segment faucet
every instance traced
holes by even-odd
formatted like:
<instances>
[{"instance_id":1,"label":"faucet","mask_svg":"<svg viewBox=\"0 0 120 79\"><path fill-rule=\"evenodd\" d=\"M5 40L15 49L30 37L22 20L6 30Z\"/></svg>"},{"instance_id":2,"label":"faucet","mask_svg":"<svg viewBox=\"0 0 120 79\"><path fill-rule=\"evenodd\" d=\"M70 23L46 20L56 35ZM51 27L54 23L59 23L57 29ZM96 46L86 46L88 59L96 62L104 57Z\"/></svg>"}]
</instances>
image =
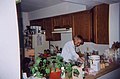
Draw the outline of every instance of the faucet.
<instances>
[{"instance_id":1,"label":"faucet","mask_svg":"<svg viewBox=\"0 0 120 79\"><path fill-rule=\"evenodd\" d=\"M57 53L58 51L58 47L51 44L50 47L51 52L53 53ZM52 46L53 49L51 49Z\"/></svg>"},{"instance_id":2,"label":"faucet","mask_svg":"<svg viewBox=\"0 0 120 79\"><path fill-rule=\"evenodd\" d=\"M55 48L54 45L50 44L50 48L51 47Z\"/></svg>"}]
</instances>

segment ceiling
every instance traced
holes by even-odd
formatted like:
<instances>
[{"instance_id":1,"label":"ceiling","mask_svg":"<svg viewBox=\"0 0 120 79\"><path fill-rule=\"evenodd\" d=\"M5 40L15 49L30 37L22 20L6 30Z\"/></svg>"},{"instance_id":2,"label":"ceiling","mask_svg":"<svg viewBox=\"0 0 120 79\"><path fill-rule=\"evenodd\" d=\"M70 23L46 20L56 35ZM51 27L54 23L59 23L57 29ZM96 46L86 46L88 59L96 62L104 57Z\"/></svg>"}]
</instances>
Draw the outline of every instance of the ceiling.
<instances>
[{"instance_id":1,"label":"ceiling","mask_svg":"<svg viewBox=\"0 0 120 79\"><path fill-rule=\"evenodd\" d=\"M120 0L22 0L21 4L22 6L22 11L24 12L28 12L33 11L39 9L40 9L51 6L64 2L68 2L78 4L86 5L88 9L89 8L90 8L96 5L104 3L110 4L120 2Z\"/></svg>"},{"instance_id":2,"label":"ceiling","mask_svg":"<svg viewBox=\"0 0 120 79\"><path fill-rule=\"evenodd\" d=\"M21 3L22 7L22 11L27 12L33 11L39 9L47 7L58 4L64 2L60 0L22 0Z\"/></svg>"}]
</instances>

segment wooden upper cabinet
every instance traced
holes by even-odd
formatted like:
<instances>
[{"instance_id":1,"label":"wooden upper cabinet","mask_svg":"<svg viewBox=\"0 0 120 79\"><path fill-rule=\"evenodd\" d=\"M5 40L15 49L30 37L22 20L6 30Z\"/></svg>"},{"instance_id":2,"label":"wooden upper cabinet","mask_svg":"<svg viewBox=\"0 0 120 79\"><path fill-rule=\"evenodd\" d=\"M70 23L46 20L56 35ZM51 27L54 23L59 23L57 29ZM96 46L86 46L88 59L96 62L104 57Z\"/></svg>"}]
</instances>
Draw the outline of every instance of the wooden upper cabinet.
<instances>
[{"instance_id":1,"label":"wooden upper cabinet","mask_svg":"<svg viewBox=\"0 0 120 79\"><path fill-rule=\"evenodd\" d=\"M63 26L62 21L62 20L61 16L56 16L54 17L53 18L53 27L56 28L61 28Z\"/></svg>"},{"instance_id":2,"label":"wooden upper cabinet","mask_svg":"<svg viewBox=\"0 0 120 79\"><path fill-rule=\"evenodd\" d=\"M30 25L33 26L41 26L43 30L44 28L45 30L43 19L38 19L36 20L30 20Z\"/></svg>"},{"instance_id":3,"label":"wooden upper cabinet","mask_svg":"<svg viewBox=\"0 0 120 79\"><path fill-rule=\"evenodd\" d=\"M45 32L46 36L46 40L49 41L57 41L61 40L61 34L58 33L54 34L52 33L53 29L53 18L45 18L44 21L44 25L46 29Z\"/></svg>"},{"instance_id":4,"label":"wooden upper cabinet","mask_svg":"<svg viewBox=\"0 0 120 79\"><path fill-rule=\"evenodd\" d=\"M53 24L54 28L67 28L68 26L68 28L72 27L72 23L73 23L72 19L72 15L70 14L64 14L66 15L62 15L53 17Z\"/></svg>"},{"instance_id":5,"label":"wooden upper cabinet","mask_svg":"<svg viewBox=\"0 0 120 79\"><path fill-rule=\"evenodd\" d=\"M44 19L44 27L46 28L45 32L46 38L47 41L52 40L52 23L51 18L48 18Z\"/></svg>"},{"instance_id":6,"label":"wooden upper cabinet","mask_svg":"<svg viewBox=\"0 0 120 79\"><path fill-rule=\"evenodd\" d=\"M33 26L39 26L39 24L38 20L30 20L30 25Z\"/></svg>"},{"instance_id":7,"label":"wooden upper cabinet","mask_svg":"<svg viewBox=\"0 0 120 79\"><path fill-rule=\"evenodd\" d=\"M84 39L84 41L91 41L92 39L92 19L91 15L92 15L90 11L88 10L80 12L78 12L73 14L73 36L76 35L81 35Z\"/></svg>"},{"instance_id":8,"label":"wooden upper cabinet","mask_svg":"<svg viewBox=\"0 0 120 79\"><path fill-rule=\"evenodd\" d=\"M67 14L53 17L49 18L35 20L31 20L30 23L30 25L36 26L40 26L39 25L46 30L46 40L51 41L56 41L61 40L61 34L53 34L52 32L54 28L63 28L72 27L73 30L72 31L73 36L76 35L81 35L84 39L84 41L89 42L94 42L98 44L108 44L109 42L109 27L108 23L110 22L108 22L109 16L109 5L107 4L100 4L102 5L98 5L94 7L90 10L83 11L70 14Z\"/></svg>"},{"instance_id":9,"label":"wooden upper cabinet","mask_svg":"<svg viewBox=\"0 0 120 79\"><path fill-rule=\"evenodd\" d=\"M44 21L43 23L44 20L43 19L39 19L38 21L38 25L39 25L43 28L40 28L45 30Z\"/></svg>"},{"instance_id":10,"label":"wooden upper cabinet","mask_svg":"<svg viewBox=\"0 0 120 79\"><path fill-rule=\"evenodd\" d=\"M103 4L95 6L92 10L93 12L92 11L93 15L92 13L93 17L93 29L94 31L93 32L94 42L100 44L108 44L109 42L109 23L108 25L109 21L109 5L107 4Z\"/></svg>"},{"instance_id":11,"label":"wooden upper cabinet","mask_svg":"<svg viewBox=\"0 0 120 79\"><path fill-rule=\"evenodd\" d=\"M57 41L61 40L61 34L53 34L52 32L54 27L53 26L53 18L43 18L45 19L41 19L31 20L30 23L31 26L41 26L43 28L40 28L45 30L46 40L49 41Z\"/></svg>"},{"instance_id":12,"label":"wooden upper cabinet","mask_svg":"<svg viewBox=\"0 0 120 79\"><path fill-rule=\"evenodd\" d=\"M30 20L30 26L32 26L36 25L36 21L34 20Z\"/></svg>"},{"instance_id":13,"label":"wooden upper cabinet","mask_svg":"<svg viewBox=\"0 0 120 79\"><path fill-rule=\"evenodd\" d=\"M62 20L62 24L63 26L61 27L67 27L65 28L69 27L68 28L72 27L73 23L73 21L72 14L65 14L67 15L63 15L61 16Z\"/></svg>"}]
</instances>

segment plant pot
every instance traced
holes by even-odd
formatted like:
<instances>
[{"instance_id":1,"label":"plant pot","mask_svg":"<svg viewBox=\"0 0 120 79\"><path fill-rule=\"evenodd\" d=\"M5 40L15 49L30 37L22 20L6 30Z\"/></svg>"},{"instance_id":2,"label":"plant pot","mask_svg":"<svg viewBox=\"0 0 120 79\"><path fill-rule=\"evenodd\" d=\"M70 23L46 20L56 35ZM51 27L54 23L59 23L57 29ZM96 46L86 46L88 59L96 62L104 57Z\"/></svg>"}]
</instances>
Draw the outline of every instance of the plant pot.
<instances>
[{"instance_id":1,"label":"plant pot","mask_svg":"<svg viewBox=\"0 0 120 79\"><path fill-rule=\"evenodd\" d=\"M50 78L48 79L61 79L61 71L57 72L51 72L50 74Z\"/></svg>"}]
</instances>

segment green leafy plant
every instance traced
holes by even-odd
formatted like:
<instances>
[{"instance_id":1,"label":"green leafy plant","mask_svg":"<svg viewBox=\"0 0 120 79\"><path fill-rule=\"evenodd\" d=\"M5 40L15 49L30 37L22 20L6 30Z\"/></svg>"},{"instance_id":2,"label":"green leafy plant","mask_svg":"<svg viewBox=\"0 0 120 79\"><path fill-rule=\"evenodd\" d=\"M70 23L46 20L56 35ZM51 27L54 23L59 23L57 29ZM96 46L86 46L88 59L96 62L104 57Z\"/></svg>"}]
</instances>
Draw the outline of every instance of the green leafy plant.
<instances>
[{"instance_id":1,"label":"green leafy plant","mask_svg":"<svg viewBox=\"0 0 120 79\"><path fill-rule=\"evenodd\" d=\"M39 78L50 76L48 75L52 72L60 72L61 71L61 67L64 67L65 69L65 73L69 74L67 75L69 79L70 78L72 77L72 70L73 72L72 66L76 65L70 62L68 63L63 62L63 58L60 56L53 56L51 57L46 58L38 57L36 58L35 63L31 68L32 75ZM77 74L78 76L79 72L78 74L77 70L78 69L74 70L75 74Z\"/></svg>"},{"instance_id":2,"label":"green leafy plant","mask_svg":"<svg viewBox=\"0 0 120 79\"><path fill-rule=\"evenodd\" d=\"M65 66L65 70L68 76L68 78L71 78L72 76L72 64L70 63L66 63Z\"/></svg>"},{"instance_id":3,"label":"green leafy plant","mask_svg":"<svg viewBox=\"0 0 120 79\"><path fill-rule=\"evenodd\" d=\"M50 72L50 68L48 64L49 64L49 60L48 62L47 59L38 57L37 56L35 64L31 67L31 71L33 75L34 76L40 78L47 76Z\"/></svg>"},{"instance_id":4,"label":"green leafy plant","mask_svg":"<svg viewBox=\"0 0 120 79\"><path fill-rule=\"evenodd\" d=\"M57 68L57 71L59 69L60 70L63 65L63 58L60 56L53 56L49 58L51 69L52 67L55 72Z\"/></svg>"},{"instance_id":5,"label":"green leafy plant","mask_svg":"<svg viewBox=\"0 0 120 79\"><path fill-rule=\"evenodd\" d=\"M77 77L78 77L78 76L80 73L77 69L73 69L73 75Z\"/></svg>"},{"instance_id":6,"label":"green leafy plant","mask_svg":"<svg viewBox=\"0 0 120 79\"><path fill-rule=\"evenodd\" d=\"M53 72L57 72L59 70L60 72L60 69L63 65L63 58L60 56L54 56L52 57L46 58L38 57L36 58L35 63L31 68L32 75L39 78L45 77L50 74L51 70L51 69L55 71Z\"/></svg>"}]
</instances>

